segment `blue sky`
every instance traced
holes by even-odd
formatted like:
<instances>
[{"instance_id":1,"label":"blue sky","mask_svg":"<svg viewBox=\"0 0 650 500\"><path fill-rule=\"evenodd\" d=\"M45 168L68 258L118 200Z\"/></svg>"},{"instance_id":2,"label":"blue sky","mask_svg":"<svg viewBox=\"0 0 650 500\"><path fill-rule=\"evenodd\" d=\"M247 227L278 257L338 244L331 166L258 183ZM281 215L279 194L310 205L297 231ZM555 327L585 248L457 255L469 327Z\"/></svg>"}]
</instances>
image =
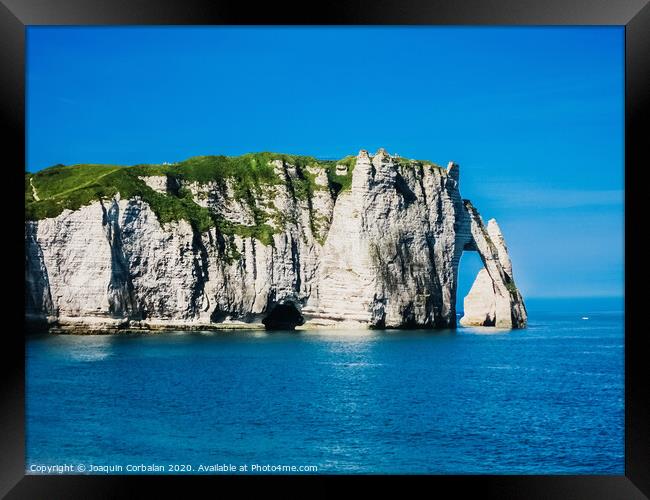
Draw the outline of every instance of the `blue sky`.
<instances>
[{"instance_id":1,"label":"blue sky","mask_svg":"<svg viewBox=\"0 0 650 500\"><path fill-rule=\"evenodd\" d=\"M54 164L95 163L128 164L176 161L195 155L218 154L234 155L254 151L272 151L332 158L381 147L406 157L428 159L444 165L451 159L461 164L461 195L472 200L485 219L497 218L510 248L516 280L526 297L619 296L623 294L624 74L624 32L622 27L506 27L502 28L428 27L166 27L27 27L27 170L34 171ZM481 263L476 255L466 254L461 262L460 283L461 301Z\"/></svg>"}]
</instances>

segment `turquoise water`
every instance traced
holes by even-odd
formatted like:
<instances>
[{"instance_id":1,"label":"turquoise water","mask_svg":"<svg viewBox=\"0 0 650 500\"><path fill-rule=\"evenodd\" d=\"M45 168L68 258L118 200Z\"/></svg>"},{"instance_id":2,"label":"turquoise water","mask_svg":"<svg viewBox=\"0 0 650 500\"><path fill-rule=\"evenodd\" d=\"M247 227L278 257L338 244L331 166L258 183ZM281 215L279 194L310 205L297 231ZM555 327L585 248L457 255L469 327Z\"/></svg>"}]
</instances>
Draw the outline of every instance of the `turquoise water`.
<instances>
[{"instance_id":1,"label":"turquoise water","mask_svg":"<svg viewBox=\"0 0 650 500\"><path fill-rule=\"evenodd\" d=\"M222 473L224 466L237 468L234 472L290 472L269 466L317 466L317 473L622 474L624 470L624 389L623 316L620 301L529 302L530 324L527 330L498 332L488 329L462 329L442 332L416 331L179 333L111 336L29 336L26 368L26 436L28 473L48 473L46 466L70 464L76 474L79 464L88 472Z\"/></svg>"}]
</instances>

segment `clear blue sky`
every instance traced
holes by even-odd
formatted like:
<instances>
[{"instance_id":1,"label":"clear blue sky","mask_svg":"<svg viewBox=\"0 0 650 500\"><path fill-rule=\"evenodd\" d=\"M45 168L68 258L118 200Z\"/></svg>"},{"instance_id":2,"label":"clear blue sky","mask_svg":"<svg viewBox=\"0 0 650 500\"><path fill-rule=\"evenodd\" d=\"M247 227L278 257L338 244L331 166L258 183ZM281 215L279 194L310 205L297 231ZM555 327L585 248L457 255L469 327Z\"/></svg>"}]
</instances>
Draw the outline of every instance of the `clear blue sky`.
<instances>
[{"instance_id":1,"label":"clear blue sky","mask_svg":"<svg viewBox=\"0 0 650 500\"><path fill-rule=\"evenodd\" d=\"M517 284L528 297L623 295L624 32L622 27L477 28L451 27L325 27L321 28L235 27L105 27L99 28L27 27L27 170L34 171L54 164L95 163L127 164L177 161L194 155L217 154L235 155L253 151L272 151L332 158L381 147L406 157L428 159L444 165L451 159L461 164L461 192L477 205L485 221L494 216L499 221L511 251ZM461 267L461 294L466 292L480 263L476 255L465 255Z\"/></svg>"}]
</instances>

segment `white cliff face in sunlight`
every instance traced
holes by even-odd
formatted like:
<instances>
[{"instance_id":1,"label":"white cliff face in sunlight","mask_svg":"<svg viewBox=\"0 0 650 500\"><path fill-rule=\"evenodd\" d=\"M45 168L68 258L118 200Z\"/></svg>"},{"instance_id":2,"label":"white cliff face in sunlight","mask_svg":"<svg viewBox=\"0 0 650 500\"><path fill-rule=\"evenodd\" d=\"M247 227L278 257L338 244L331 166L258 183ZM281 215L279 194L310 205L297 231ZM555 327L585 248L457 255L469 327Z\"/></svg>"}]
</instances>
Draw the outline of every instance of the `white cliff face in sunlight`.
<instances>
[{"instance_id":1,"label":"white cliff face in sunlight","mask_svg":"<svg viewBox=\"0 0 650 500\"><path fill-rule=\"evenodd\" d=\"M169 187L186 190L193 201L217 217L245 227L254 223L258 207L272 208L278 216L267 220L272 235L265 242L253 235L235 234L226 238L216 226L202 232L184 219L162 224L151 206L138 196L123 198L117 195L50 218L26 222L26 298L28 319L46 321L53 327L74 331L115 329L202 328L318 328L454 328L458 267L462 251L478 251L485 265L465 302L464 324L519 328L526 325L525 306L512 278L512 267L504 239L494 219L485 227L476 209L459 195L459 166L451 161L447 168L391 156L381 148L374 156L363 150L349 163L336 165L335 175L351 175L349 187L332 190L327 171L316 163L303 169L283 159L269 162L281 182L258 190L252 204L235 196L236 186L229 182L186 182L161 176L149 176L145 182L161 196L171 196ZM313 179L313 186L306 197L297 193L293 179Z\"/></svg>"}]
</instances>

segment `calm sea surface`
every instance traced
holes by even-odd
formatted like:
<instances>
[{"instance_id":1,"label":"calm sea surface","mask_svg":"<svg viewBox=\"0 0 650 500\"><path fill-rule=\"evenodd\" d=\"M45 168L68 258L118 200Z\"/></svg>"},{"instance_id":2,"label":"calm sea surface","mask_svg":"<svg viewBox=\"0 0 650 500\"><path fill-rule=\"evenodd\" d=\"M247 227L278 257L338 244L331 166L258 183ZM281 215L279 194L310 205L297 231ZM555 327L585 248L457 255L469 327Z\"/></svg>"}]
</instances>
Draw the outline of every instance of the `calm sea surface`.
<instances>
[{"instance_id":1,"label":"calm sea surface","mask_svg":"<svg viewBox=\"0 0 650 500\"><path fill-rule=\"evenodd\" d=\"M199 466L276 466L316 466L319 473L407 473L622 474L624 470L624 347L622 301L618 300L536 301L529 301L530 325L523 331L461 328L455 331L243 332L170 333L153 335L87 336L32 336L27 339L26 403L27 473L45 472L41 466L71 464L102 474L92 467L127 466L160 465L165 473L201 472Z\"/></svg>"}]
</instances>

